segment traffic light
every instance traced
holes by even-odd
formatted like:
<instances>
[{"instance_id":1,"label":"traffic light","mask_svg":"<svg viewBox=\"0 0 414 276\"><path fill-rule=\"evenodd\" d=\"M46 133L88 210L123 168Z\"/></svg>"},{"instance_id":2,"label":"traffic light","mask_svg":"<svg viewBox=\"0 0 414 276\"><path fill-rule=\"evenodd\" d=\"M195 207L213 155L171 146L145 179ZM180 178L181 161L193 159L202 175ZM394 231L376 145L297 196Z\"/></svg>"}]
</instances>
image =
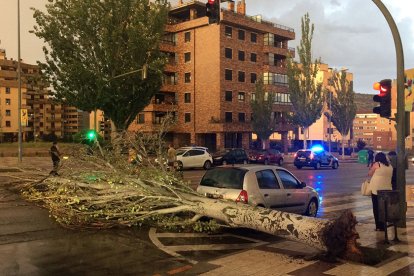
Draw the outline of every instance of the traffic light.
<instances>
[{"instance_id":1,"label":"traffic light","mask_svg":"<svg viewBox=\"0 0 414 276\"><path fill-rule=\"evenodd\" d=\"M94 130L89 130L86 134L86 138L90 141L95 141L97 136L96 131Z\"/></svg>"},{"instance_id":2,"label":"traffic light","mask_svg":"<svg viewBox=\"0 0 414 276\"><path fill-rule=\"evenodd\" d=\"M374 102L379 102L381 105L373 108L373 112L381 115L379 116L387 118L391 117L391 93L392 81L389 79L384 79L379 82L375 83L374 84L374 90L379 90L380 94L374 96L373 99Z\"/></svg>"},{"instance_id":3,"label":"traffic light","mask_svg":"<svg viewBox=\"0 0 414 276\"><path fill-rule=\"evenodd\" d=\"M216 23L218 24L220 20L220 0L208 0L208 1L206 4L206 15L209 19L209 24Z\"/></svg>"}]
</instances>

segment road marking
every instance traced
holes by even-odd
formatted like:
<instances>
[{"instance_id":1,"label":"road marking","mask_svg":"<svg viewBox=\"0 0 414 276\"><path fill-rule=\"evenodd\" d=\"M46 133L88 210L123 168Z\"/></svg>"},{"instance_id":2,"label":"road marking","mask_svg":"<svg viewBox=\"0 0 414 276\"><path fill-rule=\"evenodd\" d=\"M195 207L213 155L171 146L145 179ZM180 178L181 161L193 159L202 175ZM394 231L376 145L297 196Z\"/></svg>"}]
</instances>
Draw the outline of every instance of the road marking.
<instances>
[{"instance_id":1,"label":"road marking","mask_svg":"<svg viewBox=\"0 0 414 276\"><path fill-rule=\"evenodd\" d=\"M176 252L191 251L201 251L224 250L236 250L249 249L267 244L269 243L263 241L247 237L231 234L214 235L203 233L157 233L155 228L151 228L149 232L149 237L153 244L157 246L161 250L170 255L180 259L185 260L194 265L198 263L198 261L183 257L182 255ZM198 244L171 246L166 246L158 239L163 238L195 238L193 237L204 238L211 238L232 237L244 240L250 241L252 243L232 244L204 244L200 245Z\"/></svg>"}]
</instances>

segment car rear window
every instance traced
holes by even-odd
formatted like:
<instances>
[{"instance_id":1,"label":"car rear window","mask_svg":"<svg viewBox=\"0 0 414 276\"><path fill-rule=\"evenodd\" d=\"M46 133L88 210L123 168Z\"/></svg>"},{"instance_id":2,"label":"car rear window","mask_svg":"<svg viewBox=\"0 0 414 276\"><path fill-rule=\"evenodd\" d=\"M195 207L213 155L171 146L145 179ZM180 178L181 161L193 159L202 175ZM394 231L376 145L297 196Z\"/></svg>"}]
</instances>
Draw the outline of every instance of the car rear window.
<instances>
[{"instance_id":1,"label":"car rear window","mask_svg":"<svg viewBox=\"0 0 414 276\"><path fill-rule=\"evenodd\" d=\"M298 151L297 153L297 157L309 157L309 156L311 153L311 151Z\"/></svg>"},{"instance_id":2,"label":"car rear window","mask_svg":"<svg viewBox=\"0 0 414 276\"><path fill-rule=\"evenodd\" d=\"M243 189L243 183L244 177L247 171L242 169L234 168L213 168L215 169L208 170L203 177L200 183L201 186L206 186L219 188L238 189Z\"/></svg>"}]
</instances>

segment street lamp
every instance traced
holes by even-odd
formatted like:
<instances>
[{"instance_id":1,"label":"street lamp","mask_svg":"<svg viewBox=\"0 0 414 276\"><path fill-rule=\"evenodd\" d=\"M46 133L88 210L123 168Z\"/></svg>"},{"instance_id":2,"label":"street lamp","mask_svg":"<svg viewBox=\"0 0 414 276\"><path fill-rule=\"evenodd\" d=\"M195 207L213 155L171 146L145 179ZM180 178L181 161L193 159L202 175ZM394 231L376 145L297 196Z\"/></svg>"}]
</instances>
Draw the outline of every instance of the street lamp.
<instances>
[{"instance_id":1,"label":"street lamp","mask_svg":"<svg viewBox=\"0 0 414 276\"><path fill-rule=\"evenodd\" d=\"M22 110L21 105L22 107L21 98L21 55L20 48L21 50L20 43L20 0L18 0L17 3L18 30L18 67L17 71L18 79L18 160L21 164L22 160L22 121L21 114Z\"/></svg>"}]
</instances>

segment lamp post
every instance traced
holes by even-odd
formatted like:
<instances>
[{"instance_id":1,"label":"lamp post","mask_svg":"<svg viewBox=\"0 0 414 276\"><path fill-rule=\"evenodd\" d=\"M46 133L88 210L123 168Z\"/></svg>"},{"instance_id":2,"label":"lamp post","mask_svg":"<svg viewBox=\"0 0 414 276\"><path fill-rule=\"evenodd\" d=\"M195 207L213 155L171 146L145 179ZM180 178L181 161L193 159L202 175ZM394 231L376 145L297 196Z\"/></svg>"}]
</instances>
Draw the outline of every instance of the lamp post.
<instances>
[{"instance_id":1,"label":"lamp post","mask_svg":"<svg viewBox=\"0 0 414 276\"><path fill-rule=\"evenodd\" d=\"M22 161L22 127L21 112L22 110L21 105L22 107L21 99L22 95L21 94L21 55L20 48L21 50L20 43L20 0L18 0L17 3L17 7L18 33L18 67L17 71L18 81L18 160L20 164Z\"/></svg>"}]
</instances>

